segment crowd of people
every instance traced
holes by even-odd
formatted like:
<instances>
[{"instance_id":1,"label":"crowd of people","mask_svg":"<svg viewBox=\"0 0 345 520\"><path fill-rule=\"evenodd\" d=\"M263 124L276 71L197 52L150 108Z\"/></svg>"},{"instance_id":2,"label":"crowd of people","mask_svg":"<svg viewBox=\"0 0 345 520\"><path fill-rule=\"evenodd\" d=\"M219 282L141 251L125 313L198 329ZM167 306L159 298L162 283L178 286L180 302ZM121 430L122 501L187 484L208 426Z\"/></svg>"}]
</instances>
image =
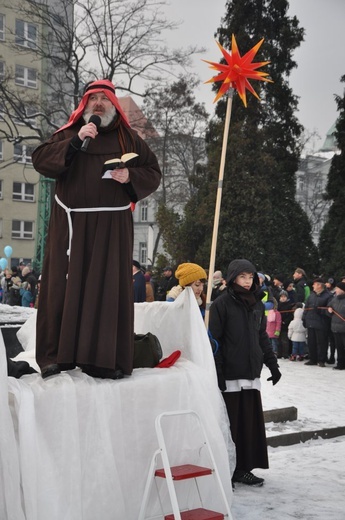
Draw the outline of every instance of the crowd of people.
<instances>
[{"instance_id":1,"label":"crowd of people","mask_svg":"<svg viewBox=\"0 0 345 520\"><path fill-rule=\"evenodd\" d=\"M268 378L275 386L282 376L278 361L283 358L293 361L304 361L306 365L324 367L330 363L335 370L345 370L345 275L338 282L332 277L325 279L321 276L315 277L309 284L305 271L298 267L290 277L279 273L271 276L257 271L250 261L243 259L230 261L226 277L218 270L214 272L209 310L208 334L213 352L219 388L222 394L229 418L231 434L236 448L236 467L232 477L233 487L237 483L253 486L263 486L264 479L251 473L254 468L268 468L268 455L261 395L261 373L264 363L272 375ZM208 279L207 271L198 264L188 262L179 264L175 271L170 265L164 268L158 281L154 280L152 272L143 269L138 261L132 260L134 302L175 301L188 286L192 289L204 320L206 310L206 299ZM36 305L40 282L30 268L22 263L17 268L5 269L1 275L2 301L11 305ZM21 304L14 300L15 290L20 292Z\"/></svg>"},{"instance_id":2,"label":"crowd of people","mask_svg":"<svg viewBox=\"0 0 345 520\"><path fill-rule=\"evenodd\" d=\"M342 353L344 347L344 338L340 335L345 332L345 321L335 314L343 310L341 302L345 286L345 274L337 283L334 277L315 277L312 282L308 282L306 272L301 268L297 268L290 277L283 274L268 275L258 272L262 301L265 307L266 323L266 331L269 337L272 348L278 359L289 359L293 361L305 361L306 366L317 365L324 368L326 364L335 365L333 369L345 369L345 362L342 355L337 354L337 364L335 354L337 350ZM173 301L182 291L184 287L184 279L180 280L181 269L191 269L197 264L181 264L174 273L170 266L164 268L162 273L163 279L160 283L155 284L154 300L163 301ZM203 315L205 315L207 283L207 273L198 265L199 270L194 267L195 278L191 284L192 288L196 286L199 304ZM226 292L227 284L220 270L216 270L213 276L211 302ZM148 277L152 285L151 273L146 273L144 277Z\"/></svg>"},{"instance_id":3,"label":"crowd of people","mask_svg":"<svg viewBox=\"0 0 345 520\"><path fill-rule=\"evenodd\" d=\"M0 274L0 303L6 304L13 306L33 307L37 308L40 283L41 278L32 268L31 264L26 264L22 260L18 266L14 265L10 268L5 268Z\"/></svg>"}]
</instances>

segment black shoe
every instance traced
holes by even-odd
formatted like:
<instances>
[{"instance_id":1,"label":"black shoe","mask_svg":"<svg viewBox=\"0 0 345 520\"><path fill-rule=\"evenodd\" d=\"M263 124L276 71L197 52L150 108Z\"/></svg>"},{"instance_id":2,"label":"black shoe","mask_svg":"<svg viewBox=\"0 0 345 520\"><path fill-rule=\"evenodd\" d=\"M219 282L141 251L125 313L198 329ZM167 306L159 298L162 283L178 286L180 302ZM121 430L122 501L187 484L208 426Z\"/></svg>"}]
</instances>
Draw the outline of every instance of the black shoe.
<instances>
[{"instance_id":1,"label":"black shoe","mask_svg":"<svg viewBox=\"0 0 345 520\"><path fill-rule=\"evenodd\" d=\"M232 480L233 484L235 482L242 483L248 485L257 487L261 487L264 483L264 479L262 478L257 477L250 472L248 472L241 470L235 470Z\"/></svg>"},{"instance_id":2,"label":"black shoe","mask_svg":"<svg viewBox=\"0 0 345 520\"><path fill-rule=\"evenodd\" d=\"M82 365L81 367L83 372L92 377L97 378L106 379L110 379L114 380L121 379L124 377L123 371L121 369L117 368L115 370L111 369L104 368L92 366L93 365Z\"/></svg>"},{"instance_id":3,"label":"black shoe","mask_svg":"<svg viewBox=\"0 0 345 520\"><path fill-rule=\"evenodd\" d=\"M342 367L338 365L337 365L333 367L333 370L345 370L345 367Z\"/></svg>"},{"instance_id":4,"label":"black shoe","mask_svg":"<svg viewBox=\"0 0 345 520\"><path fill-rule=\"evenodd\" d=\"M57 375L61 373L61 371L58 365L56 364L50 364L52 365L47 365L47 366L41 369L41 375L43 379L45 379L52 376Z\"/></svg>"},{"instance_id":5,"label":"black shoe","mask_svg":"<svg viewBox=\"0 0 345 520\"><path fill-rule=\"evenodd\" d=\"M323 362L319 362L318 365L320 367L325 367L325 363Z\"/></svg>"},{"instance_id":6,"label":"black shoe","mask_svg":"<svg viewBox=\"0 0 345 520\"><path fill-rule=\"evenodd\" d=\"M311 360L308 361L304 363L304 365L313 366L318 364L316 362L312 362Z\"/></svg>"},{"instance_id":7,"label":"black shoe","mask_svg":"<svg viewBox=\"0 0 345 520\"><path fill-rule=\"evenodd\" d=\"M124 378L124 374L122 370L118 368L119 369L115 369L114 378L115 380Z\"/></svg>"},{"instance_id":8,"label":"black shoe","mask_svg":"<svg viewBox=\"0 0 345 520\"><path fill-rule=\"evenodd\" d=\"M334 358L330 358L326 360L326 363L329 364L333 364L335 363L335 359Z\"/></svg>"}]
</instances>

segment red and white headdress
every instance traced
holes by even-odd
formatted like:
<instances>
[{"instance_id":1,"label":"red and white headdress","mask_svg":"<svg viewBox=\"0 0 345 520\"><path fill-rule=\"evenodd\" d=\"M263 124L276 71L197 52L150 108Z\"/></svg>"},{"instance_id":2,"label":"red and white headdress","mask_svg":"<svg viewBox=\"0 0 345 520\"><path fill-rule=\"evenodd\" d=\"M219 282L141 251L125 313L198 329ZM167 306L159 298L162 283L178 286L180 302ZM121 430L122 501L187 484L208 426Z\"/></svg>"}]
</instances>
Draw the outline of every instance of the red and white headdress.
<instances>
[{"instance_id":1,"label":"red and white headdress","mask_svg":"<svg viewBox=\"0 0 345 520\"><path fill-rule=\"evenodd\" d=\"M130 127L130 124L126 115L121 107L118 99L115 93L115 87L111 81L106 79L102 80L98 80L93 82L88 85L78 107L74 110L69 119L68 122L55 132L56 133L61 131L71 126L77 122L82 116L86 107L90 95L94 93L101 92L105 94L115 107L123 122L127 127Z\"/></svg>"}]
</instances>

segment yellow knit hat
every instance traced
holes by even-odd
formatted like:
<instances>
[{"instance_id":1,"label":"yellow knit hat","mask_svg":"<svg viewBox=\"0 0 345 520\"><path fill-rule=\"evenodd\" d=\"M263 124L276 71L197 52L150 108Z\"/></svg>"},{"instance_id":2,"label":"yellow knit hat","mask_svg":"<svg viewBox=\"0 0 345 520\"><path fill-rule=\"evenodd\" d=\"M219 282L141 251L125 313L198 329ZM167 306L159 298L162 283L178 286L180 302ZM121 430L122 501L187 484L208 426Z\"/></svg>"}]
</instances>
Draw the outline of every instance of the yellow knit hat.
<instances>
[{"instance_id":1,"label":"yellow knit hat","mask_svg":"<svg viewBox=\"0 0 345 520\"><path fill-rule=\"evenodd\" d=\"M174 276L178 279L180 286L184 287L198 280L207 279L207 275L204 269L198 265L193 263L183 263L178 266Z\"/></svg>"}]
</instances>

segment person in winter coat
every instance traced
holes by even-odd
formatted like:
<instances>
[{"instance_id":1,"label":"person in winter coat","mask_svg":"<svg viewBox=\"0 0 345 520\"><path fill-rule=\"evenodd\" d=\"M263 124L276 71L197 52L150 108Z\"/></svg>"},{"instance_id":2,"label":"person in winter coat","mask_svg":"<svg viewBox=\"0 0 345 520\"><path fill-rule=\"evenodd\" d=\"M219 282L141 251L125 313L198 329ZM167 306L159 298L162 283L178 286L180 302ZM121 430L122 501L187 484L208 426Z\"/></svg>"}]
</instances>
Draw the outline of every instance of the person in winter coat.
<instances>
[{"instance_id":1,"label":"person in winter coat","mask_svg":"<svg viewBox=\"0 0 345 520\"><path fill-rule=\"evenodd\" d=\"M218 270L214 272L213 276L213 280L211 296L211 302L215 300L217 297L221 295L224 290L226 290L226 283L220 270Z\"/></svg>"},{"instance_id":2,"label":"person in winter coat","mask_svg":"<svg viewBox=\"0 0 345 520\"><path fill-rule=\"evenodd\" d=\"M294 302L290 300L287 291L282 290L280 294L278 305L278 310L281 314L282 319L281 328L278 347L278 351L277 355L278 359L283 358L288 359L292 351L292 344L289 340L288 335L288 327L293 318L293 314Z\"/></svg>"},{"instance_id":3,"label":"person in winter coat","mask_svg":"<svg viewBox=\"0 0 345 520\"><path fill-rule=\"evenodd\" d=\"M335 343L337 351L337 364L333 369L345 370L345 282L339 282L335 288L335 295L329 303L328 311L331 315L331 329L334 335Z\"/></svg>"},{"instance_id":4,"label":"person in winter coat","mask_svg":"<svg viewBox=\"0 0 345 520\"><path fill-rule=\"evenodd\" d=\"M55 196L51 212L43 262L36 332L36 360L44 379L78 367L89 376L116 380L132 374L134 353L134 298L132 266L133 252L133 205L157 190L161 179L161 173L156 156L145 141L132 129L116 94L114 85L108 78L87 83L78 106L72 113L67 123L58 129L49 139L38 145L32 154L32 165L41 176L55 180ZM125 155L130 159L125 164L118 160ZM110 273L105 282L105 273Z\"/></svg>"},{"instance_id":5,"label":"person in winter coat","mask_svg":"<svg viewBox=\"0 0 345 520\"><path fill-rule=\"evenodd\" d=\"M297 359L301 362L304 358L304 354L306 343L306 338L307 330L304 326L302 321L304 304L296 304L302 306L295 309L294 314L294 318L290 323L288 327L288 336L292 343L292 353L290 357L290 361L296 361Z\"/></svg>"},{"instance_id":6,"label":"person in winter coat","mask_svg":"<svg viewBox=\"0 0 345 520\"><path fill-rule=\"evenodd\" d=\"M146 291L146 302L153 302L154 300L154 289L153 284L151 280L151 274L147 272L146 272L144 276L145 277Z\"/></svg>"},{"instance_id":7,"label":"person in winter coat","mask_svg":"<svg viewBox=\"0 0 345 520\"><path fill-rule=\"evenodd\" d=\"M10 295L10 288L11 288L13 284L12 277L12 272L9 268L4 270L4 275L1 280L1 287L3 292L3 296L2 303L7 304L9 303Z\"/></svg>"},{"instance_id":8,"label":"person in winter coat","mask_svg":"<svg viewBox=\"0 0 345 520\"><path fill-rule=\"evenodd\" d=\"M265 274L258 272L258 275L261 288L263 292L263 296L262 301L264 303L266 316L267 316L268 312L273 309L275 304L277 301L273 296L272 289L267 284L267 282Z\"/></svg>"},{"instance_id":9,"label":"person in winter coat","mask_svg":"<svg viewBox=\"0 0 345 520\"><path fill-rule=\"evenodd\" d=\"M8 304L12 306L21 306L21 297L20 293L21 283L21 279L17 276L11 278L12 282L12 284L9 288L9 293Z\"/></svg>"},{"instance_id":10,"label":"person in winter coat","mask_svg":"<svg viewBox=\"0 0 345 520\"><path fill-rule=\"evenodd\" d=\"M25 266L22 270L22 276L21 274L22 283L28 282L27 283L32 296L32 301L34 301L37 293L37 279L36 277L29 266Z\"/></svg>"},{"instance_id":11,"label":"person in winter coat","mask_svg":"<svg viewBox=\"0 0 345 520\"><path fill-rule=\"evenodd\" d=\"M261 300L263 295L256 270L253 264L245 259L236 259L229 264L226 280L228 290L213 302L210 308L209 325L210 332L219 345L215 358L219 387L222 392L229 418L232 437L236 447L237 464L232 479L233 483L261 486L265 480L256 476L250 471L255 468L268 468L268 459L266 437L260 390L260 379L263 363L269 368L273 385L278 382L281 376L276 358L266 331L265 307Z\"/></svg>"},{"instance_id":12,"label":"person in winter coat","mask_svg":"<svg viewBox=\"0 0 345 520\"><path fill-rule=\"evenodd\" d=\"M192 289L198 303L203 319L205 315L206 301L206 296L204 292L204 286L207 280L207 275L204 269L197 264L191 263L182 263L176 268L175 276L178 281L178 284L170 290L165 301L173 302L181 293L185 287L190 286Z\"/></svg>"},{"instance_id":13,"label":"person in winter coat","mask_svg":"<svg viewBox=\"0 0 345 520\"><path fill-rule=\"evenodd\" d=\"M308 285L305 271L301 268L296 267L294 274L293 272L293 278L295 286L296 294L296 301L299 302L306 302L306 301L310 294L310 289Z\"/></svg>"},{"instance_id":14,"label":"person in winter coat","mask_svg":"<svg viewBox=\"0 0 345 520\"><path fill-rule=\"evenodd\" d=\"M21 302L21 306L24 307L32 307L34 302L34 298L31 292L30 284L27 282L23 282L20 289Z\"/></svg>"},{"instance_id":15,"label":"person in winter coat","mask_svg":"<svg viewBox=\"0 0 345 520\"><path fill-rule=\"evenodd\" d=\"M334 364L335 362L335 354L336 350L334 334L333 334L332 330L329 330L329 335L328 339L329 347L329 356L327 356L327 360L326 363L329 364ZM335 279L331 277L326 281L325 285L327 289L334 298L335 295L335 291L336 283Z\"/></svg>"},{"instance_id":16,"label":"person in winter coat","mask_svg":"<svg viewBox=\"0 0 345 520\"><path fill-rule=\"evenodd\" d=\"M272 294L276 301L279 301L281 291L284 290L284 285L285 275L281 273L273 276L273 284L271 288L272 288Z\"/></svg>"},{"instance_id":17,"label":"person in winter coat","mask_svg":"<svg viewBox=\"0 0 345 520\"><path fill-rule=\"evenodd\" d=\"M137 303L141 303L146 301L146 281L139 262L134 259L132 263L133 280L134 302Z\"/></svg>"},{"instance_id":18,"label":"person in winter coat","mask_svg":"<svg viewBox=\"0 0 345 520\"><path fill-rule=\"evenodd\" d=\"M278 351L279 339L281 328L282 318L280 313L277 309L277 303L274 299L274 308L267 312L266 310L267 316L267 325L266 330L270 340L274 352L276 355Z\"/></svg>"},{"instance_id":19,"label":"person in winter coat","mask_svg":"<svg viewBox=\"0 0 345 520\"><path fill-rule=\"evenodd\" d=\"M175 276L173 276L173 270L171 266L166 266L163 270L163 279L160 284L159 284L157 289L156 300L161 301L166 301L167 296L170 290L178 284L178 282Z\"/></svg>"},{"instance_id":20,"label":"person in winter coat","mask_svg":"<svg viewBox=\"0 0 345 520\"><path fill-rule=\"evenodd\" d=\"M291 302L296 303L297 301L297 294L295 289L293 280L291 279L287 279L286 281L285 279L283 286L288 295L288 300Z\"/></svg>"},{"instance_id":21,"label":"person in winter coat","mask_svg":"<svg viewBox=\"0 0 345 520\"><path fill-rule=\"evenodd\" d=\"M308 329L307 336L309 355L310 360L305 363L307 365L318 365L324 368L327 357L328 343L328 336L330 325L330 319L326 309L332 296L326 288L323 278L316 278L313 282L312 287L312 291L307 299L303 315L303 325Z\"/></svg>"}]
</instances>

